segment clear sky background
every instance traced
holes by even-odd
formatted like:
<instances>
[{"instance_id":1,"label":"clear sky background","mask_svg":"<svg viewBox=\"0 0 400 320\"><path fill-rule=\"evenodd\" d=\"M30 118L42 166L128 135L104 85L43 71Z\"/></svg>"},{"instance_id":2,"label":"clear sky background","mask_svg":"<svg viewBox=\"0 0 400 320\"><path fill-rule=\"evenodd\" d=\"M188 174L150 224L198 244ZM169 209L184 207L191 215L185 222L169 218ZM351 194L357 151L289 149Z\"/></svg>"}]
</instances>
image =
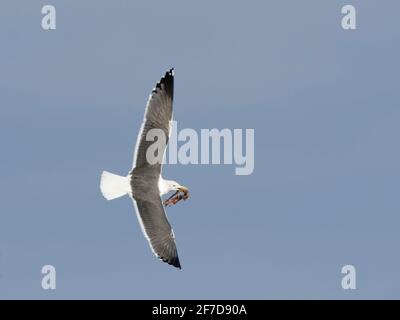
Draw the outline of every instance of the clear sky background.
<instances>
[{"instance_id":1,"label":"clear sky background","mask_svg":"<svg viewBox=\"0 0 400 320\"><path fill-rule=\"evenodd\" d=\"M139 299L174 298L307 298L400 298L399 253L400 103L399 66L400 48L399 1L322 1L318 0L266 1L32 1L1 0L0 8L0 298L134 298ZM191 199L167 210L176 235L183 272L158 261L152 254L137 222L131 200L127 197L108 202L101 196L98 185L102 169L125 175L131 167L133 150L148 95L158 79L169 67L175 67L175 115L179 128L255 128L255 170L252 176L234 176L234 165L175 165L164 168L165 176L190 187ZM41 27L41 7L46 4L54 4L57 11L57 30L44 32ZM341 28L341 6L352 3L357 9L357 31L346 31ZM46 264L55 265L57 272L57 290L45 292L41 287L41 267ZM357 290L346 291L341 288L341 267L347 264L355 265L357 272Z\"/></svg>"}]
</instances>

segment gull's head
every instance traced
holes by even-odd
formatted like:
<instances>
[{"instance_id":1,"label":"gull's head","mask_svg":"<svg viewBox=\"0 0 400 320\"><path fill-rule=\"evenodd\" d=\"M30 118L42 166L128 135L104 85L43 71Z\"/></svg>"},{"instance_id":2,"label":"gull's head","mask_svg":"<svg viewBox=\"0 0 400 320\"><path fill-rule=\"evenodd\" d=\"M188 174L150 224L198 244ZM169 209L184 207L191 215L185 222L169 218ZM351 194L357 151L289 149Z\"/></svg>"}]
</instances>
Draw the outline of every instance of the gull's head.
<instances>
[{"instance_id":1,"label":"gull's head","mask_svg":"<svg viewBox=\"0 0 400 320\"><path fill-rule=\"evenodd\" d=\"M168 181L169 190L172 191L178 191L185 192L185 193L189 191L189 189L184 186L183 186L177 182L173 180L169 180L171 181Z\"/></svg>"},{"instance_id":2,"label":"gull's head","mask_svg":"<svg viewBox=\"0 0 400 320\"><path fill-rule=\"evenodd\" d=\"M188 192L188 188L179 184L178 182L172 180L168 180L168 185L169 191L180 191L186 193Z\"/></svg>"},{"instance_id":3,"label":"gull's head","mask_svg":"<svg viewBox=\"0 0 400 320\"><path fill-rule=\"evenodd\" d=\"M161 178L160 177L158 185L160 193L161 196L166 194L172 191L179 191L184 193L187 194L189 190L188 189L187 187L181 185L177 182L172 180L165 180Z\"/></svg>"}]
</instances>

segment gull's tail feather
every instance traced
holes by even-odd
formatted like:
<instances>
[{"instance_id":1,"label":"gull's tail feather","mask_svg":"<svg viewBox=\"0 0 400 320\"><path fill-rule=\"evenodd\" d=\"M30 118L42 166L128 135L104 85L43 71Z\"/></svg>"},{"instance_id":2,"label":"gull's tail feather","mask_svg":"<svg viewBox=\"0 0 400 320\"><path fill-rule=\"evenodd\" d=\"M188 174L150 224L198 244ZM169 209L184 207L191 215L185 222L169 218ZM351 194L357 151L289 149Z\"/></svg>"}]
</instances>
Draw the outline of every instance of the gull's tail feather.
<instances>
[{"instance_id":1,"label":"gull's tail feather","mask_svg":"<svg viewBox=\"0 0 400 320\"><path fill-rule=\"evenodd\" d=\"M103 196L108 200L116 199L129 193L131 189L130 186L130 180L128 176L121 176L105 171L104 170L101 176L100 187Z\"/></svg>"}]
</instances>

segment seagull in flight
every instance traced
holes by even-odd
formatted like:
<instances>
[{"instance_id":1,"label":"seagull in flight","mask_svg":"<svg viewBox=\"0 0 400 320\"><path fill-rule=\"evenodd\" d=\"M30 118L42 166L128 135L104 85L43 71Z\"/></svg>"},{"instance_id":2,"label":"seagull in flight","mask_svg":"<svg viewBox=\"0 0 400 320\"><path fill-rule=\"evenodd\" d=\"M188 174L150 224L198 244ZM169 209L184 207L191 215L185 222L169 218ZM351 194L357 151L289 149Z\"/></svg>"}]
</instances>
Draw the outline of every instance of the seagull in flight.
<instances>
[{"instance_id":1,"label":"seagull in flight","mask_svg":"<svg viewBox=\"0 0 400 320\"><path fill-rule=\"evenodd\" d=\"M163 156L168 143L172 121L174 81L174 69L169 69L151 92L147 103L143 122L137 138L135 149L133 167L127 176L121 176L105 171L101 174L100 189L102 194L108 201L127 195L132 198L138 220L144 235L148 241L153 253L161 260L181 270L181 265L179 260L174 233L165 213L164 206L173 205L182 200L186 200L189 196L189 190L175 181L163 179L161 174L162 168L162 157L159 162L149 161L147 153L149 148L154 143L154 139L147 138L153 129L156 133L163 133L165 141L157 152ZM161 196L175 190L173 195L163 202Z\"/></svg>"}]
</instances>

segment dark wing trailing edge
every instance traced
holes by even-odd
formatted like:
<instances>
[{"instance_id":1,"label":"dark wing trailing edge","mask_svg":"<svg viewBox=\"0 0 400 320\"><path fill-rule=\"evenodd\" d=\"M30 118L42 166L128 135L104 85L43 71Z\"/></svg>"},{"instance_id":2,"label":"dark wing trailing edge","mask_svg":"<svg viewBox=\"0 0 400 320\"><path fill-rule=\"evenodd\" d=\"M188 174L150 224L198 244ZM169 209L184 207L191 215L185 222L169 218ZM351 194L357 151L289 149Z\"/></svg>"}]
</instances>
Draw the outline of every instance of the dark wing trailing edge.
<instances>
[{"instance_id":1,"label":"dark wing trailing edge","mask_svg":"<svg viewBox=\"0 0 400 320\"><path fill-rule=\"evenodd\" d=\"M174 76L174 70L173 68L166 72L164 76L156 85L149 97L147 104L143 122L136 142L133 167L153 166L160 174L161 168L161 162L151 165L146 158L146 154L148 147L154 143L153 141L146 141L146 136L150 129L160 129L164 132L166 140L166 144L161 156L161 158L164 154L165 149L168 143L170 130L170 122L172 118L173 106Z\"/></svg>"},{"instance_id":2,"label":"dark wing trailing edge","mask_svg":"<svg viewBox=\"0 0 400 320\"><path fill-rule=\"evenodd\" d=\"M153 201L148 201L136 200L135 206L136 212L143 232L156 256L163 261L180 269L181 267L177 251L174 235L170 224L166 216L160 196L158 199Z\"/></svg>"}]
</instances>

